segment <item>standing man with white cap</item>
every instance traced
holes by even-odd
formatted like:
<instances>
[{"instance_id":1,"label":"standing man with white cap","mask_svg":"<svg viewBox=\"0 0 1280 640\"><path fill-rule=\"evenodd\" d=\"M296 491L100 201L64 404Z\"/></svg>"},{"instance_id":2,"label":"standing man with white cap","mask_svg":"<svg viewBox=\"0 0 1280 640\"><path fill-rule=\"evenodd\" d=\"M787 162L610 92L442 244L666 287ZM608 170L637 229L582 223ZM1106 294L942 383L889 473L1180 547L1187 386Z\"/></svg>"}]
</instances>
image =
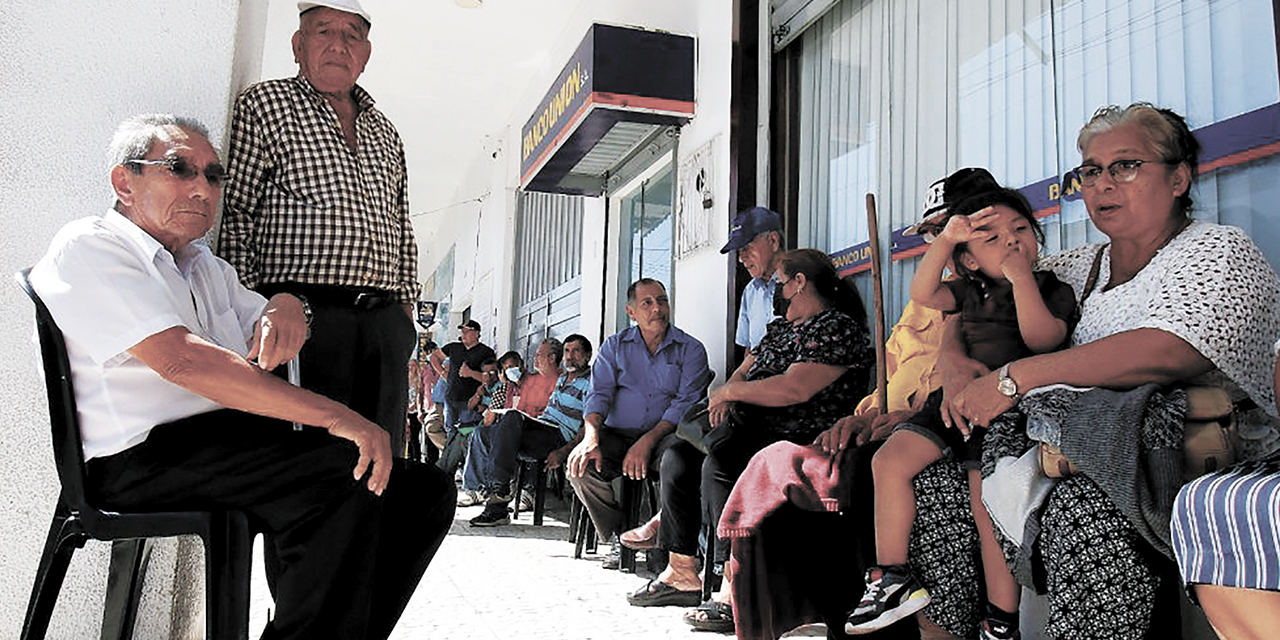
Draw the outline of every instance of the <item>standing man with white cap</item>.
<instances>
[{"instance_id":1,"label":"standing man with white cap","mask_svg":"<svg viewBox=\"0 0 1280 640\"><path fill-rule=\"evenodd\" d=\"M310 336L299 353L301 386L343 404L390 433L390 451L403 452L408 392L407 363L418 339L412 311L418 297L417 248L410 223L404 149L396 129L357 82L369 59L371 19L356 0L299 1L300 25L292 37L292 49L300 70L296 77L263 81L244 90L236 101L231 127L224 206L217 251L235 269L244 285L268 297L287 292L302 300ZM414 471L431 478L404 508L433 513L456 502L451 480L430 464ZM364 638L387 638L413 592L410 588L399 597L376 599L366 613L370 622ZM402 570L415 584L448 531L448 523L393 533L427 541L422 559L402 558ZM272 585L290 557L267 555L268 577Z\"/></svg>"},{"instance_id":2,"label":"standing man with white cap","mask_svg":"<svg viewBox=\"0 0 1280 640\"><path fill-rule=\"evenodd\" d=\"M265 81L246 88L235 104L228 154L228 181L217 252L235 267L245 285L268 296L287 291L309 303L311 339L299 354L302 386L347 405L390 432L392 451L403 452L407 398L407 362L417 342L411 310L418 297L417 249L409 217L404 147L395 127L374 105L373 99L356 81L369 61L371 19L356 0L299 1L300 27L292 36L292 49L300 71L295 77Z\"/></svg>"}]
</instances>

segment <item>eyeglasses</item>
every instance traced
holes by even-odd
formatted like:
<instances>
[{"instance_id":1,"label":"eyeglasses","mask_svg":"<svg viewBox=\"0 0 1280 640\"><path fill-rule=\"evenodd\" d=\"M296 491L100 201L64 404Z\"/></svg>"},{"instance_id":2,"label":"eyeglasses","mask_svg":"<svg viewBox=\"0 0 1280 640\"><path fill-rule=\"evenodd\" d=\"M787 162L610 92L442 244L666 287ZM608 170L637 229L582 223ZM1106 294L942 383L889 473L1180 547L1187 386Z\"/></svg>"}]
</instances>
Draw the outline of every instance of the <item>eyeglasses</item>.
<instances>
[{"instance_id":1,"label":"eyeglasses","mask_svg":"<svg viewBox=\"0 0 1280 640\"><path fill-rule=\"evenodd\" d=\"M155 166L163 166L174 176L182 180L191 180L201 173L194 164L180 156L169 156L164 158L151 160L141 159L126 160L124 164ZM211 163L205 167L202 173L209 184L216 188L220 188L225 180L226 172L222 165L215 163Z\"/></svg>"},{"instance_id":2,"label":"eyeglasses","mask_svg":"<svg viewBox=\"0 0 1280 640\"><path fill-rule=\"evenodd\" d=\"M1146 163L1172 165L1178 163L1157 160L1121 159L1113 162L1105 168L1115 183L1128 183L1135 180L1141 166ZM1095 164L1084 164L1073 170L1083 186L1088 187L1095 185L1102 175L1104 168Z\"/></svg>"}]
</instances>

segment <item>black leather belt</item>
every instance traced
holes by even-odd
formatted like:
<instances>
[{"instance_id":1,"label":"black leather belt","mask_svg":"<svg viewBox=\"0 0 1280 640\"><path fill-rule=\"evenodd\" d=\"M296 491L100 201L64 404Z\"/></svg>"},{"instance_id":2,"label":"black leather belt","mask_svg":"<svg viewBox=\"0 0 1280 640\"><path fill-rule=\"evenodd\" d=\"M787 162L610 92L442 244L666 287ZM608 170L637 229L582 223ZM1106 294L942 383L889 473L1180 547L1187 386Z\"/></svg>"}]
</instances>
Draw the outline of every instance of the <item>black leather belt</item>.
<instances>
[{"instance_id":1,"label":"black leather belt","mask_svg":"<svg viewBox=\"0 0 1280 640\"><path fill-rule=\"evenodd\" d=\"M278 293L289 293L304 296L312 307L322 306L346 308L360 310L375 310L393 304L395 300L395 294L389 291L368 287L358 287L293 283L271 283L262 285L258 288L258 292L267 298Z\"/></svg>"}]
</instances>

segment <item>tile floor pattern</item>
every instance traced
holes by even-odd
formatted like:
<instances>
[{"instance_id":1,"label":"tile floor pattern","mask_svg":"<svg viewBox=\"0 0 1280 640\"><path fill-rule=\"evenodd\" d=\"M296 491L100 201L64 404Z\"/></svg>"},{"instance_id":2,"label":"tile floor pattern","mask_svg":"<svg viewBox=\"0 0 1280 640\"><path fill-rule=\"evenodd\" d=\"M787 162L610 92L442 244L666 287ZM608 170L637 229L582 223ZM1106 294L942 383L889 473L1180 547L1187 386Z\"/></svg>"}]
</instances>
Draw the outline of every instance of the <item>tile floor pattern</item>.
<instances>
[{"instance_id":1,"label":"tile floor pattern","mask_svg":"<svg viewBox=\"0 0 1280 640\"><path fill-rule=\"evenodd\" d=\"M494 640L518 637L530 640L655 639L712 640L733 636L692 631L681 619L684 609L672 607L640 608L628 605L624 595L644 584L645 577L600 568L600 555L584 554L582 559L573 559L573 545L567 542L567 506L550 495L543 527L533 527L531 514L522 512L520 519L507 527L473 528L466 521L479 514L483 507L458 508L452 528L393 634L392 640ZM260 537L255 557L251 602L251 638L261 632L271 603L261 569ZM825 637L825 629L805 628L799 635Z\"/></svg>"}]
</instances>

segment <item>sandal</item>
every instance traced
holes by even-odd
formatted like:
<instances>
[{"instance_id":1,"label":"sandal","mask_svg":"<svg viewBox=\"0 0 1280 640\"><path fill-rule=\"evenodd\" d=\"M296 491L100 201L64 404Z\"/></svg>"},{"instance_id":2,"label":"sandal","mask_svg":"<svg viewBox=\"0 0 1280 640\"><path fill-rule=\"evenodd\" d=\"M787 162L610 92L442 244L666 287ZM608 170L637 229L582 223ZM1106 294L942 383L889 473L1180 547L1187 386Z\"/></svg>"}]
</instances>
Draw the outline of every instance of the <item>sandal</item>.
<instances>
[{"instance_id":1,"label":"sandal","mask_svg":"<svg viewBox=\"0 0 1280 640\"><path fill-rule=\"evenodd\" d=\"M731 632L735 630L732 605L711 600L703 601L697 608L686 612L683 617L684 621L695 629L720 633Z\"/></svg>"},{"instance_id":2,"label":"sandal","mask_svg":"<svg viewBox=\"0 0 1280 640\"><path fill-rule=\"evenodd\" d=\"M634 606L695 606L701 601L701 590L683 591L664 583L655 578L639 589L627 595L628 602Z\"/></svg>"}]
</instances>

